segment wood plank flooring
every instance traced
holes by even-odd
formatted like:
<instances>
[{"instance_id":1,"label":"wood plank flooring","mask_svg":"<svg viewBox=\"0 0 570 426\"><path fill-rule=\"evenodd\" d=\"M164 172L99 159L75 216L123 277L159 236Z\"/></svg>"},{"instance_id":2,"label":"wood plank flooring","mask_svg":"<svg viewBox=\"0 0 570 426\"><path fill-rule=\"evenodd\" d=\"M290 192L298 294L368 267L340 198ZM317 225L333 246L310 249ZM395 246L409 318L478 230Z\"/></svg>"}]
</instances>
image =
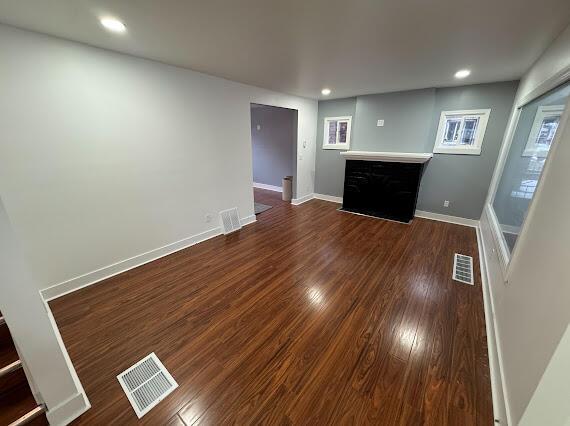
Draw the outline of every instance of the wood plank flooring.
<instances>
[{"instance_id":1,"label":"wood plank flooring","mask_svg":"<svg viewBox=\"0 0 570 426\"><path fill-rule=\"evenodd\" d=\"M315 200L296 207L280 201L280 194L256 189L256 201L275 206L258 216L258 221L229 236L221 236L55 300L50 304L70 355L93 406L75 424L146 424L193 425L250 424L327 425L336 424L427 425L491 425L493 421L482 295L475 229L418 218L407 225L338 212L336 204ZM181 386L139 421L114 377L150 352L155 352ZM454 252L474 256L476 279L474 287L451 280Z\"/></svg>"}]
</instances>

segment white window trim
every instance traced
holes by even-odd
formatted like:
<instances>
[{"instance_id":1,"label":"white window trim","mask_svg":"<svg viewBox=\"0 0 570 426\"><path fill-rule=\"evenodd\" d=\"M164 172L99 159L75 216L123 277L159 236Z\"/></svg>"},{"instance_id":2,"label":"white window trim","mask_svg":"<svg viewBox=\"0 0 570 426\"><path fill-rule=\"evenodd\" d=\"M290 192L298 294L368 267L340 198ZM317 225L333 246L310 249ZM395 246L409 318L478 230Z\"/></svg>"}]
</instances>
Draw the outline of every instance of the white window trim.
<instances>
[{"instance_id":1,"label":"white window trim","mask_svg":"<svg viewBox=\"0 0 570 426\"><path fill-rule=\"evenodd\" d=\"M323 146L322 144L323 149L349 150L350 146L351 138L351 128L352 116L340 116L338 117L325 117L324 119ZM328 144L328 123L331 121L347 121L347 138L346 143ZM337 132L338 135L338 129Z\"/></svg>"},{"instance_id":2,"label":"white window trim","mask_svg":"<svg viewBox=\"0 0 570 426\"><path fill-rule=\"evenodd\" d=\"M548 155L548 150L538 149L535 144L543 121L546 117L555 116L561 117L564 110L564 105L552 105L550 106L542 106L538 107L531 129L529 136L522 155L524 157L531 157L536 155L537 157L544 158Z\"/></svg>"},{"instance_id":3,"label":"white window trim","mask_svg":"<svg viewBox=\"0 0 570 426\"><path fill-rule=\"evenodd\" d=\"M478 110L470 110L442 111L441 113L438 130L434 146L433 152L439 154L479 155L480 155L483 141L485 134L491 109L480 109ZM478 116L480 119L476 132L476 136L473 146L468 146L462 145L450 146L443 144L443 140L447 118L451 117L456 116L462 118L472 116Z\"/></svg>"}]
</instances>

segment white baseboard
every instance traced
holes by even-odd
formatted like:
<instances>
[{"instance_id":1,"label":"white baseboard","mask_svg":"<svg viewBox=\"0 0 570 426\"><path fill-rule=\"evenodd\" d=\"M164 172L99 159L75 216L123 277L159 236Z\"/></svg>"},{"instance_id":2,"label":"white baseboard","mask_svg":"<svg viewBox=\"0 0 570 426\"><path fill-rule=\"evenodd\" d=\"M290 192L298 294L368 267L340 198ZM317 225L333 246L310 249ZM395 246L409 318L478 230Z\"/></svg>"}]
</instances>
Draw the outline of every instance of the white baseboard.
<instances>
[{"instance_id":1,"label":"white baseboard","mask_svg":"<svg viewBox=\"0 0 570 426\"><path fill-rule=\"evenodd\" d=\"M282 187L259 183L254 182L253 185L254 188L256 188L268 190L282 193Z\"/></svg>"},{"instance_id":2,"label":"white baseboard","mask_svg":"<svg viewBox=\"0 0 570 426\"><path fill-rule=\"evenodd\" d=\"M495 319L494 306L489 286L490 281L489 276L487 258L487 254L485 249L481 227L476 227L482 286L487 342L489 364L494 418L500 424L511 424L511 419L506 390L504 386L505 381L500 340L498 329Z\"/></svg>"},{"instance_id":3,"label":"white baseboard","mask_svg":"<svg viewBox=\"0 0 570 426\"><path fill-rule=\"evenodd\" d=\"M199 243L222 234L221 228L217 227L164 246L115 263L87 273L39 291L45 301L50 301L57 298L77 290L94 284L129 270L145 264L178 251ZM255 214L244 218L240 219L242 226L250 224L256 221Z\"/></svg>"},{"instance_id":4,"label":"white baseboard","mask_svg":"<svg viewBox=\"0 0 570 426\"><path fill-rule=\"evenodd\" d=\"M252 223L256 222L256 215L254 214L240 219L240 221L241 225L244 226L248 225Z\"/></svg>"},{"instance_id":5,"label":"white baseboard","mask_svg":"<svg viewBox=\"0 0 570 426\"><path fill-rule=\"evenodd\" d=\"M461 225L477 228L479 225L479 221L472 219L465 218L417 210L416 209L415 216L418 217ZM314 193L309 196L303 197L299 199L293 199L291 204L298 205L311 199L317 199L342 204L344 198L325 194Z\"/></svg>"},{"instance_id":6,"label":"white baseboard","mask_svg":"<svg viewBox=\"0 0 570 426\"><path fill-rule=\"evenodd\" d=\"M315 199L333 202L335 203L342 204L344 198L340 197L323 194L321 194L315 193L314 196Z\"/></svg>"},{"instance_id":7,"label":"white baseboard","mask_svg":"<svg viewBox=\"0 0 570 426\"><path fill-rule=\"evenodd\" d=\"M314 198L314 194L309 194L300 198L292 199L291 204L296 206L304 203L313 199Z\"/></svg>"},{"instance_id":8,"label":"white baseboard","mask_svg":"<svg viewBox=\"0 0 570 426\"><path fill-rule=\"evenodd\" d=\"M55 426L63 426L67 425L77 418L91 407L84 393L78 393L65 401L56 407L50 409L45 413L50 425Z\"/></svg>"},{"instance_id":9,"label":"white baseboard","mask_svg":"<svg viewBox=\"0 0 570 426\"><path fill-rule=\"evenodd\" d=\"M445 215L437 213L416 210L415 215L417 217L439 221L445 222L467 226L477 228L479 225L479 221L477 220L459 217L455 216Z\"/></svg>"}]
</instances>

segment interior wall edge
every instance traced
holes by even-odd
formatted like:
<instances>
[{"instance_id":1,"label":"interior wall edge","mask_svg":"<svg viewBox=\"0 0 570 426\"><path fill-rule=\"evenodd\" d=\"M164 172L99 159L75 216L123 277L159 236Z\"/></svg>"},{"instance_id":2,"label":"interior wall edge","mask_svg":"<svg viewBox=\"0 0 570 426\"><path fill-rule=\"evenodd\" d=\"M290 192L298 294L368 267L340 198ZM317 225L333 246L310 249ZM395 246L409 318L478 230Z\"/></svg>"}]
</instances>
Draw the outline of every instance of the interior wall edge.
<instances>
[{"instance_id":1,"label":"interior wall edge","mask_svg":"<svg viewBox=\"0 0 570 426\"><path fill-rule=\"evenodd\" d=\"M46 416L51 426L63 426L69 424L91 408L91 406L84 391L73 396L56 407L46 412Z\"/></svg>"},{"instance_id":2,"label":"interior wall edge","mask_svg":"<svg viewBox=\"0 0 570 426\"><path fill-rule=\"evenodd\" d=\"M297 206L314 199L314 194L312 193L310 194L309 194L299 198L295 198L291 200L291 204L295 206Z\"/></svg>"},{"instance_id":3,"label":"interior wall edge","mask_svg":"<svg viewBox=\"0 0 570 426\"><path fill-rule=\"evenodd\" d=\"M46 311L50 326L52 327L55 337L63 356L64 360L67 365L76 389L77 393L61 403L54 407L48 407L46 415L51 424L56 425L66 425L86 411L91 407L90 402L72 362L50 307L47 301L43 300L44 307Z\"/></svg>"},{"instance_id":4,"label":"interior wall edge","mask_svg":"<svg viewBox=\"0 0 570 426\"><path fill-rule=\"evenodd\" d=\"M87 395L80 381L73 364L70 358L58 327L50 307L45 299L43 303L48 316L49 321L65 361L70 371L77 390L76 394L54 407L47 407L46 416L52 426L63 426L70 423L91 408L91 404Z\"/></svg>"},{"instance_id":5,"label":"interior wall edge","mask_svg":"<svg viewBox=\"0 0 570 426\"><path fill-rule=\"evenodd\" d=\"M58 329L38 290L36 281L32 274L3 204L4 200L0 199L0 270L0 307L21 361L33 395L37 402L45 405L48 411L56 412L62 407L61 413L67 412L66 402L80 394L86 408L89 404L81 384L64 346Z\"/></svg>"}]
</instances>

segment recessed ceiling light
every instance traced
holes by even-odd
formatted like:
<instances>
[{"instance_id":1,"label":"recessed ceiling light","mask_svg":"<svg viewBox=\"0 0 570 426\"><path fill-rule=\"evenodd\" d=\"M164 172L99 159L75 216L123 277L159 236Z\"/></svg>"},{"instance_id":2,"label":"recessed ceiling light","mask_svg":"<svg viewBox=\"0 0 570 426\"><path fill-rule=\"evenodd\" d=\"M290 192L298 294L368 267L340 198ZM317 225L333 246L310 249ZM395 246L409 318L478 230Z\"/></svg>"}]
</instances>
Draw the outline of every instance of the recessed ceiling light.
<instances>
[{"instance_id":1,"label":"recessed ceiling light","mask_svg":"<svg viewBox=\"0 0 570 426\"><path fill-rule=\"evenodd\" d=\"M126 26L120 21L114 18L106 17L105 18L101 18L100 21L101 25L107 29L113 32L120 33L122 33L126 31Z\"/></svg>"},{"instance_id":2,"label":"recessed ceiling light","mask_svg":"<svg viewBox=\"0 0 570 426\"><path fill-rule=\"evenodd\" d=\"M467 69L462 69L464 70L460 70L455 73L455 78L462 79L468 77L471 73L471 71Z\"/></svg>"},{"instance_id":3,"label":"recessed ceiling light","mask_svg":"<svg viewBox=\"0 0 570 426\"><path fill-rule=\"evenodd\" d=\"M330 95L331 91L331 90L327 88L323 88L325 89L322 89L321 94L322 92L322 95L326 96Z\"/></svg>"}]
</instances>

